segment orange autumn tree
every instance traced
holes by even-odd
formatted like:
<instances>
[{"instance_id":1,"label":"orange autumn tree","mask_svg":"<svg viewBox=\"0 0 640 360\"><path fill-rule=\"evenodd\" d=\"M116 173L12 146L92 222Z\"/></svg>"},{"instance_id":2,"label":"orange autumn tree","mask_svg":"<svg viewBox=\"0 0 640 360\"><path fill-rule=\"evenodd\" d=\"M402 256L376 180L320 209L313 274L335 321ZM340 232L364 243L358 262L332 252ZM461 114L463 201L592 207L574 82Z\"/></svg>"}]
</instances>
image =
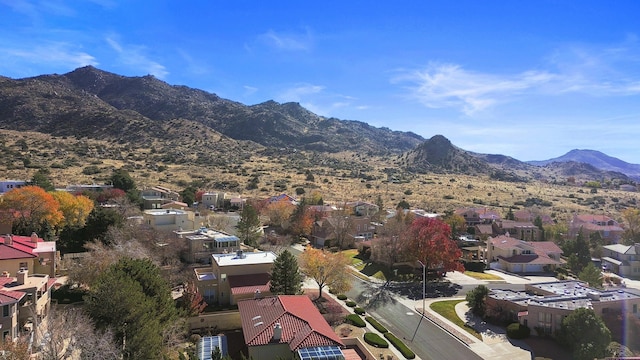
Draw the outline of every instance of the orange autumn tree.
<instances>
[{"instance_id":1,"label":"orange autumn tree","mask_svg":"<svg viewBox=\"0 0 640 360\"><path fill-rule=\"evenodd\" d=\"M425 266L427 270L441 270L446 272L455 271L465 271L459 260L462 254L455 241L451 240L451 231L449 225L440 219L434 218L426 218L422 217L416 219L402 236L403 250L408 259L421 261Z\"/></svg>"},{"instance_id":2,"label":"orange autumn tree","mask_svg":"<svg viewBox=\"0 0 640 360\"><path fill-rule=\"evenodd\" d=\"M300 255L300 267L303 273L314 280L318 284L319 290L318 300L322 297L322 291L325 286L337 293L343 293L351 288L350 276L348 268L349 262L348 258L340 253L334 253L309 247Z\"/></svg>"},{"instance_id":3,"label":"orange autumn tree","mask_svg":"<svg viewBox=\"0 0 640 360\"><path fill-rule=\"evenodd\" d=\"M291 216L296 208L291 202L285 199L282 199L277 201L272 202L266 206L265 210L265 214L269 217L269 221L272 226L278 227L282 229L287 229L289 225L289 221Z\"/></svg>"},{"instance_id":4,"label":"orange autumn tree","mask_svg":"<svg viewBox=\"0 0 640 360\"><path fill-rule=\"evenodd\" d=\"M12 221L14 229L17 228L26 235L32 232L42 232L50 229L58 225L63 219L63 214L60 210L59 204L54 197L43 189L37 186L28 186L16 189L7 192L2 198L2 202L0 206L4 214L8 215L10 221Z\"/></svg>"},{"instance_id":5,"label":"orange autumn tree","mask_svg":"<svg viewBox=\"0 0 640 360\"><path fill-rule=\"evenodd\" d=\"M67 226L72 227L82 227L84 226L89 215L94 207L94 202L86 196L80 195L74 195L65 191L57 191L52 193L53 196L59 204L60 210L63 215L63 220L59 223L59 227L63 227Z\"/></svg>"}]
</instances>

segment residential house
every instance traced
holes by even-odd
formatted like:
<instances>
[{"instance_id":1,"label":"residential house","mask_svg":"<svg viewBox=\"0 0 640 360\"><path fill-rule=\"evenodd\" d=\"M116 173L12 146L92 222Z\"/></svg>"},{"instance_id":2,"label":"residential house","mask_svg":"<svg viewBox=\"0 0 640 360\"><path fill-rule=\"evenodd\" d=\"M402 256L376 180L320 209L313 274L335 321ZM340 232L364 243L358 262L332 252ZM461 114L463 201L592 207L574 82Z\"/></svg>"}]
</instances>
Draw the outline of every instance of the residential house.
<instances>
[{"instance_id":1,"label":"residential house","mask_svg":"<svg viewBox=\"0 0 640 360\"><path fill-rule=\"evenodd\" d=\"M47 316L50 308L51 290L57 279L52 278L45 274L38 274L30 275L28 270L25 269L18 271L15 278L8 276L0 277L0 299L3 299L3 315L2 319L3 327L3 335L11 336L14 340L21 332L29 332L35 330L34 327L42 325L42 320ZM4 328L6 322L8 327Z\"/></svg>"},{"instance_id":2,"label":"residential house","mask_svg":"<svg viewBox=\"0 0 640 360\"><path fill-rule=\"evenodd\" d=\"M500 313L510 321L518 321L522 324L535 329L540 329L547 334L551 334L560 329L562 320L577 308L591 308L599 317L605 313L614 311L622 313L630 313L639 318L640 296L622 289L612 290L601 290L589 287L583 282L571 280L566 281L530 284L525 284L525 291L500 290L496 289L491 290L486 300L486 307L490 317Z\"/></svg>"},{"instance_id":3,"label":"residential house","mask_svg":"<svg viewBox=\"0 0 640 360\"><path fill-rule=\"evenodd\" d=\"M226 195L224 192L207 192L202 195L201 204L206 208L222 208L224 204L224 200Z\"/></svg>"},{"instance_id":4,"label":"residential house","mask_svg":"<svg viewBox=\"0 0 640 360\"><path fill-rule=\"evenodd\" d=\"M172 201L165 203L160 206L161 209L169 209L184 210L189 208L189 205L183 202L177 201Z\"/></svg>"},{"instance_id":5,"label":"residential house","mask_svg":"<svg viewBox=\"0 0 640 360\"><path fill-rule=\"evenodd\" d=\"M598 232L606 244L616 244L620 242L624 230L617 221L608 216L603 215L578 214L574 216L569 225L569 234L570 238L574 238L581 232L585 239L589 239L592 234Z\"/></svg>"},{"instance_id":6,"label":"residential house","mask_svg":"<svg viewBox=\"0 0 640 360\"><path fill-rule=\"evenodd\" d=\"M369 217L353 216L331 216L314 222L311 235L313 244L318 247L323 247L328 245L336 246L341 245L335 243L341 236L343 238L342 248L355 247L357 241L361 241L373 238L375 227L372 225Z\"/></svg>"},{"instance_id":7,"label":"residential house","mask_svg":"<svg viewBox=\"0 0 640 360\"><path fill-rule=\"evenodd\" d=\"M487 259L491 268L495 268L515 273L531 273L552 271L558 266L564 264L560 257L563 251L554 243L549 241L535 242L529 242L513 238L507 234L497 237L488 239L487 248Z\"/></svg>"},{"instance_id":8,"label":"residential house","mask_svg":"<svg viewBox=\"0 0 640 360\"><path fill-rule=\"evenodd\" d=\"M241 242L239 238L219 230L215 230L204 227L196 230L184 231L174 231L177 237L186 239L188 248L187 260L192 263L200 263L211 264L213 254L228 253L234 253L239 250Z\"/></svg>"},{"instance_id":9,"label":"residential house","mask_svg":"<svg viewBox=\"0 0 640 360\"><path fill-rule=\"evenodd\" d=\"M159 209L164 204L173 201L179 201L180 197L179 193L167 188L159 186L148 188L142 190L141 194L143 201L143 209Z\"/></svg>"},{"instance_id":10,"label":"residential house","mask_svg":"<svg viewBox=\"0 0 640 360\"><path fill-rule=\"evenodd\" d=\"M341 349L344 345L341 339L332 329L307 296L301 295L281 295L274 297L261 297L239 301L238 306L241 318L244 337L248 350L248 357L256 360L271 359L298 359L302 360L321 359L345 359Z\"/></svg>"},{"instance_id":11,"label":"residential house","mask_svg":"<svg viewBox=\"0 0 640 360\"><path fill-rule=\"evenodd\" d=\"M0 193L5 193L14 189L20 188L24 186L26 186L27 182L23 180L2 180L4 181L0 181Z\"/></svg>"},{"instance_id":12,"label":"residential house","mask_svg":"<svg viewBox=\"0 0 640 360\"><path fill-rule=\"evenodd\" d=\"M628 246L620 244L605 245L603 248L602 264L604 268L621 276L625 277L640 278L640 243L636 243Z\"/></svg>"},{"instance_id":13,"label":"residential house","mask_svg":"<svg viewBox=\"0 0 640 360\"><path fill-rule=\"evenodd\" d=\"M32 273L41 274L46 274L52 277L56 274L57 259L56 241L45 241L34 233L30 237L7 234L0 238L0 272L5 276L12 276L18 273L20 270L25 269Z\"/></svg>"},{"instance_id":14,"label":"residential house","mask_svg":"<svg viewBox=\"0 0 640 360\"><path fill-rule=\"evenodd\" d=\"M65 189L65 191L75 194L81 194L87 192L100 192L113 189L113 185L99 184L78 184L76 185L68 185Z\"/></svg>"},{"instance_id":15,"label":"residential house","mask_svg":"<svg viewBox=\"0 0 640 360\"><path fill-rule=\"evenodd\" d=\"M464 208L459 208L454 211L454 213L461 216L465 219L467 226L472 227L478 224L489 224L493 222L501 219L501 216L495 211L485 207L466 207Z\"/></svg>"},{"instance_id":16,"label":"residential house","mask_svg":"<svg viewBox=\"0 0 640 360\"><path fill-rule=\"evenodd\" d=\"M543 224L547 225L554 223L553 219L549 215L542 213L536 213L526 209L521 209L513 213L515 221L524 222L529 222L533 223L538 216L541 218Z\"/></svg>"},{"instance_id":17,"label":"residential house","mask_svg":"<svg viewBox=\"0 0 640 360\"><path fill-rule=\"evenodd\" d=\"M485 241L490 237L499 235L498 233L494 233L494 228L492 224L478 224L474 226L475 232L475 236L479 238L480 240Z\"/></svg>"},{"instance_id":18,"label":"residential house","mask_svg":"<svg viewBox=\"0 0 640 360\"><path fill-rule=\"evenodd\" d=\"M370 203L363 201L357 201L353 202L347 202L346 207L351 213L357 216L365 216L370 217L378 213L379 207L375 204Z\"/></svg>"},{"instance_id":19,"label":"residential house","mask_svg":"<svg viewBox=\"0 0 640 360\"><path fill-rule=\"evenodd\" d=\"M143 223L159 231L194 230L207 226L207 218L199 213L187 210L169 209L153 209L143 211Z\"/></svg>"},{"instance_id":20,"label":"residential house","mask_svg":"<svg viewBox=\"0 0 640 360\"><path fill-rule=\"evenodd\" d=\"M499 220L492 224L494 234L498 234L503 235L508 233L512 238L516 238L521 240L530 241L538 241L542 240L542 231L536 226L531 222L527 222L508 220Z\"/></svg>"},{"instance_id":21,"label":"residential house","mask_svg":"<svg viewBox=\"0 0 640 360\"><path fill-rule=\"evenodd\" d=\"M267 204L270 204L274 202L282 201L286 201L292 204L293 205L297 205L298 201L293 197L287 194L284 193L279 195L270 197L266 200Z\"/></svg>"},{"instance_id":22,"label":"residential house","mask_svg":"<svg viewBox=\"0 0 640 360\"><path fill-rule=\"evenodd\" d=\"M224 305L228 304L235 305L239 300L252 297L257 293L266 295L270 294L269 284L271 272L276 255L272 252L246 252L239 249L236 253L226 254L213 254L211 267L194 269L197 279L197 286L207 303L211 304L216 303Z\"/></svg>"},{"instance_id":23,"label":"residential house","mask_svg":"<svg viewBox=\"0 0 640 360\"><path fill-rule=\"evenodd\" d=\"M246 199L239 197L231 197L229 200L230 206L239 210L240 211L242 211L243 210L246 203Z\"/></svg>"}]
</instances>

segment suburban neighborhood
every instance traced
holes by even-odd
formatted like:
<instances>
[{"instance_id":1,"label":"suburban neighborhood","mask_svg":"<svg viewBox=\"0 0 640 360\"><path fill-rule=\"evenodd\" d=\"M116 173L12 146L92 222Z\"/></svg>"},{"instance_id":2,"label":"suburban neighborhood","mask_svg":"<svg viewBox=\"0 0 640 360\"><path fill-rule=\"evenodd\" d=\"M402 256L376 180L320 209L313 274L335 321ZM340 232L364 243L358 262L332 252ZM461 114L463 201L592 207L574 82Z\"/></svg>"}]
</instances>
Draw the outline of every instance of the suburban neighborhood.
<instances>
[{"instance_id":1,"label":"suburban neighborhood","mask_svg":"<svg viewBox=\"0 0 640 360\"><path fill-rule=\"evenodd\" d=\"M21 344L28 359L82 359L88 353L67 329L52 328L57 312L86 308L90 318L99 312L94 306L108 306L100 296L102 273L118 268L153 267L173 303L169 323L185 318L182 345L156 350L179 359L388 359L437 358L452 345L458 357L491 359L580 358L579 349L564 346L564 338L572 335L567 319L586 310L606 328L607 350L614 341L619 352L637 353L640 294L640 244L626 241L625 225L605 215L575 214L568 223L560 225L538 209L501 212L487 207L467 207L443 214L422 209L386 208L382 204L358 200L327 203L318 194L297 198L284 193L261 199L242 198L241 194L205 190L190 194L158 186L138 190L125 172L116 172L110 185L72 185L47 192L30 181L1 180L3 217L0 250L0 301L4 312L0 325L4 343ZM80 221L75 229L85 229L95 213L119 215L119 220L82 240L68 228L48 232L35 220L36 210L21 210L26 204L15 194L28 194L34 202L51 197L62 210L65 219ZM111 333L106 319L96 321L94 331L111 336L111 348L121 342L126 356L156 356L127 344L128 329ZM440 350L431 340L417 341L428 331L436 331L449 339ZM392 305L402 307L402 314L389 318L382 310ZM17 229L45 230L46 239L34 231L29 235L17 234ZM560 354L549 353L548 349L562 349ZM616 326L631 332L620 334ZM449 305L450 313L438 310Z\"/></svg>"}]
</instances>

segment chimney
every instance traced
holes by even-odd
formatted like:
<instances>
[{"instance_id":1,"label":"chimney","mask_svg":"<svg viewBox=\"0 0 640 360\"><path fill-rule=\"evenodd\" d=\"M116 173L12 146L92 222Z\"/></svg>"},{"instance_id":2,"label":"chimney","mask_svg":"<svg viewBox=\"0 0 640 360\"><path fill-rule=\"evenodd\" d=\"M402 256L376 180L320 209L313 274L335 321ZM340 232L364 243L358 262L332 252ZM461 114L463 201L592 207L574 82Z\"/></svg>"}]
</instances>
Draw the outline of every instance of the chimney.
<instances>
[{"instance_id":1,"label":"chimney","mask_svg":"<svg viewBox=\"0 0 640 360\"><path fill-rule=\"evenodd\" d=\"M34 232L32 232L31 237L31 242L33 243L37 243L38 241L38 235Z\"/></svg>"},{"instance_id":2,"label":"chimney","mask_svg":"<svg viewBox=\"0 0 640 360\"><path fill-rule=\"evenodd\" d=\"M256 289L254 293L254 299L260 299L262 298L261 291L258 289Z\"/></svg>"},{"instance_id":3,"label":"chimney","mask_svg":"<svg viewBox=\"0 0 640 360\"><path fill-rule=\"evenodd\" d=\"M273 335L273 340L277 342L278 342L281 340L282 334L282 328L280 323L275 323L273 330L274 330Z\"/></svg>"},{"instance_id":4,"label":"chimney","mask_svg":"<svg viewBox=\"0 0 640 360\"><path fill-rule=\"evenodd\" d=\"M11 245L13 244L12 235L10 234L8 234L4 236L4 243L7 245Z\"/></svg>"},{"instance_id":5,"label":"chimney","mask_svg":"<svg viewBox=\"0 0 640 360\"><path fill-rule=\"evenodd\" d=\"M28 270L26 269L20 269L17 274L17 283L20 285L24 285L26 280L28 277Z\"/></svg>"}]
</instances>

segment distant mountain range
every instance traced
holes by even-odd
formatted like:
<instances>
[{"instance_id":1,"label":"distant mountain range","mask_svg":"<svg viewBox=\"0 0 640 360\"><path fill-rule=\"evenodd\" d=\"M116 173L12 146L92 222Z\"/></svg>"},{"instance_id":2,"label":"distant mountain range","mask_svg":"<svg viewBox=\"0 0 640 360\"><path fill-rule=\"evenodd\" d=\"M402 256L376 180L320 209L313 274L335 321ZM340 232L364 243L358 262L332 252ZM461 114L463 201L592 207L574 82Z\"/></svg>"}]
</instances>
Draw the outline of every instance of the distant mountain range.
<instances>
[{"instance_id":1,"label":"distant mountain range","mask_svg":"<svg viewBox=\"0 0 640 360\"><path fill-rule=\"evenodd\" d=\"M0 76L0 129L34 131L60 136L83 137L144 145L148 147L168 141L192 143L196 147L210 142L212 151L248 151L269 148L288 148L333 153L344 151L355 151L363 155L397 155L396 165L410 172L427 172L483 174L496 179L512 181L581 175L590 178L640 179L640 165L630 164L594 150L573 150L558 158L541 161L523 162L507 156L471 153L455 146L444 136L437 135L427 140L417 134L374 127L363 122L322 117L311 112L296 103L279 103L272 101L250 106L218 97L214 94L184 86L172 86L151 76L127 77L103 71L89 65L62 75L45 75L22 79L12 79Z\"/></svg>"}]
</instances>

